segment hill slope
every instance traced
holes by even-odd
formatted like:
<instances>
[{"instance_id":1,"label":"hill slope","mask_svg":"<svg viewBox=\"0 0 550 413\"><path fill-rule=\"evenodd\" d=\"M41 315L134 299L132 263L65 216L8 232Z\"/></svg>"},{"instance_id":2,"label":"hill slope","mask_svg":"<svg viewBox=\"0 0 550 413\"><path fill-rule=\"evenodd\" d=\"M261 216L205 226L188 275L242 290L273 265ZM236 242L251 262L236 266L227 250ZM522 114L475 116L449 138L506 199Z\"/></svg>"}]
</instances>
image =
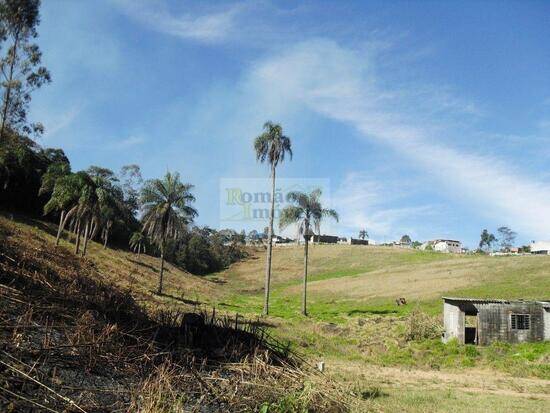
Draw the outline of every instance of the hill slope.
<instances>
[{"instance_id":1,"label":"hill slope","mask_svg":"<svg viewBox=\"0 0 550 413\"><path fill-rule=\"evenodd\" d=\"M303 257L301 248L292 246L274 249L272 315L262 320L280 340L287 340L311 361L325 360L327 373L341 382L363 400L357 410L429 412L434 411L472 412L479 411L547 411L550 407L550 347L547 343L479 348L441 344L438 337L441 307L440 296L445 294L505 298L537 298L550 296L550 257L531 256L511 257L461 256L379 247L316 245L310 249L310 318L299 315ZM223 272L205 277L194 276L168 264L166 295L154 295L158 274L158 259L144 255L139 262L134 254L119 250L107 249L93 242L86 260L75 258L70 251L63 252L62 262L73 268L80 266L103 283L112 283L130 294L135 303L153 312L160 308L187 311L198 306L214 306L229 313L236 312L254 317L261 310L265 252L260 249L253 251L249 258L232 266ZM0 227L18 231L24 255L52 248L55 226L32 220L16 223L0 217ZM393 301L398 297L407 297L408 305L397 307ZM421 325L422 332L418 337L410 339L411 330ZM71 248L69 243L63 242L64 247Z\"/></svg>"},{"instance_id":2,"label":"hill slope","mask_svg":"<svg viewBox=\"0 0 550 413\"><path fill-rule=\"evenodd\" d=\"M216 317L212 314L184 313L188 303L165 295L154 299L147 286L155 280L153 269L130 270L123 267L133 261L129 254L118 251L100 251L94 245L90 259L81 259L62 246L55 249L47 226L39 222L15 223L0 217L0 411L13 412L63 411L72 412L136 411L147 413L191 411L254 411L264 404L277 404L281 399L317 410L342 411L344 405L336 398L321 398L313 383L317 380L322 386L326 380L306 372L286 348L267 336L257 324L233 318ZM190 287L208 283L171 268L172 282ZM143 285L135 285L138 276L144 280ZM152 257L142 261L157 264Z\"/></svg>"},{"instance_id":3,"label":"hill slope","mask_svg":"<svg viewBox=\"0 0 550 413\"><path fill-rule=\"evenodd\" d=\"M395 308L394 302L397 297L405 297L410 304L418 304L433 313L438 312L441 307L440 296L445 295L500 298L544 298L550 296L550 256L508 256L494 257L479 255L459 255L386 247L374 247L339 245L315 245L310 250L310 261L309 290L311 317L327 319L365 312L390 310L405 314L412 306ZM214 277L225 282L221 304L239 311L259 311L261 306L264 264L264 251L258 250L249 258ZM303 266L303 251L301 247L292 246L275 248L272 275L274 289L273 296L273 314L288 317L298 316Z\"/></svg>"}]
</instances>

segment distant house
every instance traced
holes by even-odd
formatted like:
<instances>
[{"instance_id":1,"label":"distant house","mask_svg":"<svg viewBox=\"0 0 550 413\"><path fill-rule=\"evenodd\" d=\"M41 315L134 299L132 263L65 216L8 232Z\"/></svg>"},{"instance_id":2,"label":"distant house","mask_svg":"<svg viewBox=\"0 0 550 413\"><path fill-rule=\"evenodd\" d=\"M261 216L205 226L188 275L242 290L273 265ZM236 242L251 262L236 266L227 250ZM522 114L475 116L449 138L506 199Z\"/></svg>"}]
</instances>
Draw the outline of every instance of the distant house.
<instances>
[{"instance_id":1,"label":"distant house","mask_svg":"<svg viewBox=\"0 0 550 413\"><path fill-rule=\"evenodd\" d=\"M338 243L338 236L324 235L313 235L312 240L315 243L321 243L334 244Z\"/></svg>"},{"instance_id":2,"label":"distant house","mask_svg":"<svg viewBox=\"0 0 550 413\"><path fill-rule=\"evenodd\" d=\"M472 344L487 345L497 341L514 343L546 341L550 340L550 300L535 301L488 299L443 297L444 303L444 331L443 341L446 342L452 339L457 339L460 344Z\"/></svg>"},{"instance_id":3,"label":"distant house","mask_svg":"<svg viewBox=\"0 0 550 413\"><path fill-rule=\"evenodd\" d=\"M351 236L347 244L354 245L369 245L369 240L367 239L359 239L351 238Z\"/></svg>"},{"instance_id":4,"label":"distant house","mask_svg":"<svg viewBox=\"0 0 550 413\"><path fill-rule=\"evenodd\" d=\"M425 250L430 248L435 251L447 253L456 253L458 254L463 252L463 250L461 242L456 240L440 239L430 241L426 242L419 248Z\"/></svg>"},{"instance_id":5,"label":"distant house","mask_svg":"<svg viewBox=\"0 0 550 413\"><path fill-rule=\"evenodd\" d=\"M286 244L294 242L294 240L292 239L283 237L278 235L274 235L272 238L272 242L275 244Z\"/></svg>"},{"instance_id":6,"label":"distant house","mask_svg":"<svg viewBox=\"0 0 550 413\"><path fill-rule=\"evenodd\" d=\"M539 242L535 242L530 245L530 250L532 254L535 254L550 255L550 241L537 241Z\"/></svg>"}]
</instances>

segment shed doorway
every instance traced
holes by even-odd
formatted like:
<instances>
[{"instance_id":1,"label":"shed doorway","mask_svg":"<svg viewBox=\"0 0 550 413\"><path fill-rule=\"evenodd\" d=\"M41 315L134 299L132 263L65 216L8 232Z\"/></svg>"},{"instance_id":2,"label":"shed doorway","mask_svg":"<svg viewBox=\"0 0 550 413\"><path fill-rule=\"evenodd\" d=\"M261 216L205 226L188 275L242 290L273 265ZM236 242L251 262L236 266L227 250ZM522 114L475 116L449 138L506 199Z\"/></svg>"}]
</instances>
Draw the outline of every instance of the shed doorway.
<instances>
[{"instance_id":1,"label":"shed doorway","mask_svg":"<svg viewBox=\"0 0 550 413\"><path fill-rule=\"evenodd\" d=\"M475 314L467 312L469 313L465 313L464 328L464 344L473 344L477 345L479 343L478 336L478 331L479 321L477 311Z\"/></svg>"}]
</instances>

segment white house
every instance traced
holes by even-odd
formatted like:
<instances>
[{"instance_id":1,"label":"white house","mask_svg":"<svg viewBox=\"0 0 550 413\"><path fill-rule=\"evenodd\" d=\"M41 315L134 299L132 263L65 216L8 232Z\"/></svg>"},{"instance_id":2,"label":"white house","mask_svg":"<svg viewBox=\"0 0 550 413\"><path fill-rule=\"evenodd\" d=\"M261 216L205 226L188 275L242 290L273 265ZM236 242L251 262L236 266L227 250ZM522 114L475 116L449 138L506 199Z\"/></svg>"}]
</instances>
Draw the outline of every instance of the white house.
<instances>
[{"instance_id":1,"label":"white house","mask_svg":"<svg viewBox=\"0 0 550 413\"><path fill-rule=\"evenodd\" d=\"M550 241L539 241L535 242L530 245L531 251L531 253L536 254L550 255Z\"/></svg>"},{"instance_id":2,"label":"white house","mask_svg":"<svg viewBox=\"0 0 550 413\"><path fill-rule=\"evenodd\" d=\"M424 243L421 247L421 249L424 250L430 245L434 251L442 252L447 253L462 253L462 245L460 241L455 240L439 239L434 240Z\"/></svg>"}]
</instances>

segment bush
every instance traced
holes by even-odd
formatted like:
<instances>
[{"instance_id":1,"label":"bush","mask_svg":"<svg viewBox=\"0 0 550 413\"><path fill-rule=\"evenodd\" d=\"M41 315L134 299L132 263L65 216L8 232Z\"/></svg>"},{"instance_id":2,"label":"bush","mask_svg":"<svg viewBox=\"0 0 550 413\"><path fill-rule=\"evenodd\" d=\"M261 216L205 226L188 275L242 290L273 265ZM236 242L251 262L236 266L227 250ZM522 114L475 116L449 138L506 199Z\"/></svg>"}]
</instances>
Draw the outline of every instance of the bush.
<instances>
[{"instance_id":1,"label":"bush","mask_svg":"<svg viewBox=\"0 0 550 413\"><path fill-rule=\"evenodd\" d=\"M428 339L440 338L443 331L441 324L438 322L436 318L425 313L418 309L412 311L407 320L406 326L405 337L406 341L418 341Z\"/></svg>"},{"instance_id":2,"label":"bush","mask_svg":"<svg viewBox=\"0 0 550 413\"><path fill-rule=\"evenodd\" d=\"M216 231L206 227L204 228L196 228L185 236L179 245L173 246L173 252L175 264L184 268L193 274L202 275L219 271L225 269L231 264L240 260L247 255L240 241L240 237L227 230L225 231Z\"/></svg>"}]
</instances>

